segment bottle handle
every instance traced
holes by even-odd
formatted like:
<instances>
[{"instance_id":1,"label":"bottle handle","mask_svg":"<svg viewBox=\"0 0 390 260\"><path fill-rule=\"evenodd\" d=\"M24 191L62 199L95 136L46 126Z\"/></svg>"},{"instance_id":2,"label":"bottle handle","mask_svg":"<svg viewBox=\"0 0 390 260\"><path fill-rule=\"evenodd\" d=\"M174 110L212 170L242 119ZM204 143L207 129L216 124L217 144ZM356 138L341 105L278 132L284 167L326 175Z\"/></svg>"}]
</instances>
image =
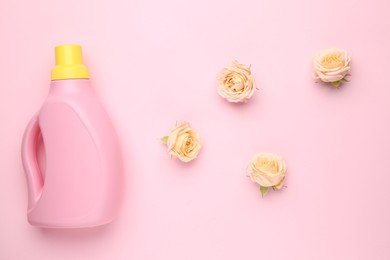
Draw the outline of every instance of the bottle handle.
<instances>
[{"instance_id":1,"label":"bottle handle","mask_svg":"<svg viewBox=\"0 0 390 260\"><path fill-rule=\"evenodd\" d=\"M37 144L38 138L41 134L41 130L38 123L38 116L36 113L30 121L26 129L23 137L22 146L22 161L27 181L28 191L28 213L32 210L36 203L40 198L43 186L43 177L39 168L37 156Z\"/></svg>"}]
</instances>

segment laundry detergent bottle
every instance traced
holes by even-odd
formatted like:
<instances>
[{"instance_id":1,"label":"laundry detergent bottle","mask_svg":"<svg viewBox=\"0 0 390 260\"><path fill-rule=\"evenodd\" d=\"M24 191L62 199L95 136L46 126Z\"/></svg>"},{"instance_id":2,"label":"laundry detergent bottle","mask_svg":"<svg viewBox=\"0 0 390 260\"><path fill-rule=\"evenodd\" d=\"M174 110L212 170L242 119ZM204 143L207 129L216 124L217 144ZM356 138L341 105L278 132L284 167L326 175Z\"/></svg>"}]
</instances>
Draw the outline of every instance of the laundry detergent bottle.
<instances>
[{"instance_id":1,"label":"laundry detergent bottle","mask_svg":"<svg viewBox=\"0 0 390 260\"><path fill-rule=\"evenodd\" d=\"M94 94L89 79L89 72L83 63L81 48L79 45L60 45L55 48L55 55L56 65L52 71L49 95L40 110L33 117L27 127L22 141L22 160L27 181L28 191L28 220L31 225L49 228L77 228L98 226L108 223L114 218L118 211L122 200L123 184L122 158L119 143L112 123L108 115ZM39 160L38 151L44 150L44 159Z\"/></svg>"}]
</instances>

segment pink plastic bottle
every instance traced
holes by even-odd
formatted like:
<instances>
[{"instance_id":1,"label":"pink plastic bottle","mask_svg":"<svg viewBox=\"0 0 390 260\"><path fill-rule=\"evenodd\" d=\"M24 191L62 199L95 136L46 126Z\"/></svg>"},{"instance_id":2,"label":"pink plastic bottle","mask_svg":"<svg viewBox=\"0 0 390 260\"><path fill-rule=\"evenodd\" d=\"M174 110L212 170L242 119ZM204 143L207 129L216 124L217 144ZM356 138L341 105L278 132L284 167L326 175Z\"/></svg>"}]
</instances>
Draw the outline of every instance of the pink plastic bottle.
<instances>
[{"instance_id":1,"label":"pink plastic bottle","mask_svg":"<svg viewBox=\"0 0 390 260\"><path fill-rule=\"evenodd\" d=\"M118 140L111 121L104 109L95 96L89 80L89 71L83 64L80 45L62 45L56 47L56 66L52 72L52 81L49 94L41 109L32 119L25 132L22 147L22 159L28 186L28 220L32 225L50 228L76 228L96 226L109 223L118 212L122 200L123 184L122 159ZM46 163L44 172L40 169L37 158L37 141L42 135Z\"/></svg>"}]
</instances>

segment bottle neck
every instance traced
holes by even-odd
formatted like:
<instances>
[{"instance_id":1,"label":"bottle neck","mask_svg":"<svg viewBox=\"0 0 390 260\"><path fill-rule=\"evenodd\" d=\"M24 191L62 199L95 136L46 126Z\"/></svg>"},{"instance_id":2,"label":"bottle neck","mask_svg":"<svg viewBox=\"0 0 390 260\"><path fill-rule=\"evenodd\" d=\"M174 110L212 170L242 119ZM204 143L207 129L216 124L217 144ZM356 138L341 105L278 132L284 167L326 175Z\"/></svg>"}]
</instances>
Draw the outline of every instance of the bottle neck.
<instances>
[{"instance_id":1,"label":"bottle neck","mask_svg":"<svg viewBox=\"0 0 390 260\"><path fill-rule=\"evenodd\" d=\"M50 88L50 93L53 94L59 93L68 94L84 92L89 92L91 91L91 87L90 80L88 79L67 79L63 80L55 80L51 81Z\"/></svg>"}]
</instances>

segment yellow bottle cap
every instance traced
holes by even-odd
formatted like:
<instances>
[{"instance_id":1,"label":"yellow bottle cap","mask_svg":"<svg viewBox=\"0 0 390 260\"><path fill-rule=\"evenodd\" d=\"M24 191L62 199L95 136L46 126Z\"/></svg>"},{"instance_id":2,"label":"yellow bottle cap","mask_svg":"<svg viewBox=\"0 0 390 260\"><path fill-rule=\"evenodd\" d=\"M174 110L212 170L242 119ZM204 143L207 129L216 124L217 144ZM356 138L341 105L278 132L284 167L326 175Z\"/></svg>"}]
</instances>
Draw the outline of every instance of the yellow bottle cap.
<instances>
[{"instance_id":1,"label":"yellow bottle cap","mask_svg":"<svg viewBox=\"0 0 390 260\"><path fill-rule=\"evenodd\" d=\"M51 75L51 80L74 79L89 79L90 77L89 72L87 68L83 63L82 54L82 50L80 45L72 44L66 44L60 45L55 47L55 61L56 65L53 69Z\"/></svg>"}]
</instances>

